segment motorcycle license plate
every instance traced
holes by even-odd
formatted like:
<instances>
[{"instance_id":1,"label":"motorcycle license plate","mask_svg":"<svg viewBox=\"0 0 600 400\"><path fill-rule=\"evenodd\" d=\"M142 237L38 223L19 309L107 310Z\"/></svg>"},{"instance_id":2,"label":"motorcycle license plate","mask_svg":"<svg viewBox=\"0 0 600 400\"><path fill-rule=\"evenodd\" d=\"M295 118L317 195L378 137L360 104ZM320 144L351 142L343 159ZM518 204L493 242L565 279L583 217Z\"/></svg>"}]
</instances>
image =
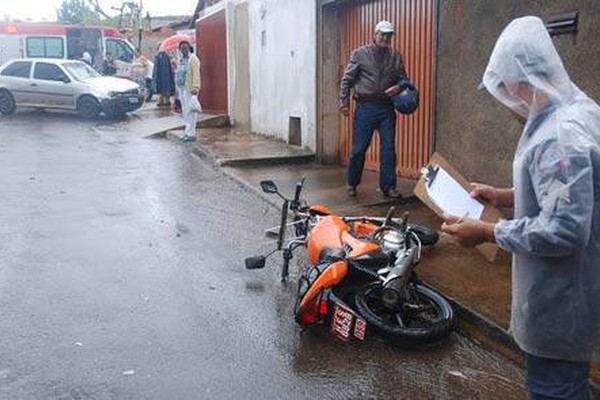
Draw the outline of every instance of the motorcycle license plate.
<instances>
[{"instance_id":1,"label":"motorcycle license plate","mask_svg":"<svg viewBox=\"0 0 600 400\"><path fill-rule=\"evenodd\" d=\"M347 307L339 303L335 305L331 328L331 332L334 336L343 341L348 341L351 336L359 340L364 340L366 329L366 322Z\"/></svg>"}]
</instances>

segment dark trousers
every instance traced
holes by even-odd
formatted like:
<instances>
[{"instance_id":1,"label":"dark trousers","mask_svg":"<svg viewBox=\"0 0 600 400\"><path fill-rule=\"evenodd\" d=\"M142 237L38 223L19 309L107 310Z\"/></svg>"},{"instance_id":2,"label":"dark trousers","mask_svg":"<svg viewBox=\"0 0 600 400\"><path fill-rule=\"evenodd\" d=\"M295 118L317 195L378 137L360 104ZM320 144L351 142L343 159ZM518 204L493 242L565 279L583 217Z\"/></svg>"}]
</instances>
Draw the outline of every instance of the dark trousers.
<instances>
[{"instance_id":1,"label":"dark trousers","mask_svg":"<svg viewBox=\"0 0 600 400\"><path fill-rule=\"evenodd\" d=\"M577 400L585 400L592 399L589 382L589 362L576 362L550 359L539 357L526 353L527 375L527 386L532 400L556 400L560 399Z\"/></svg>"},{"instance_id":2,"label":"dark trousers","mask_svg":"<svg viewBox=\"0 0 600 400\"><path fill-rule=\"evenodd\" d=\"M360 184L365 161L365 155L373 136L374 130L379 131L380 143L380 188L385 191L395 189L396 185L396 173L395 132L396 116L394 108L363 104L358 104L355 111L354 120L353 145L348 167L347 176L349 186L357 186Z\"/></svg>"}]
</instances>

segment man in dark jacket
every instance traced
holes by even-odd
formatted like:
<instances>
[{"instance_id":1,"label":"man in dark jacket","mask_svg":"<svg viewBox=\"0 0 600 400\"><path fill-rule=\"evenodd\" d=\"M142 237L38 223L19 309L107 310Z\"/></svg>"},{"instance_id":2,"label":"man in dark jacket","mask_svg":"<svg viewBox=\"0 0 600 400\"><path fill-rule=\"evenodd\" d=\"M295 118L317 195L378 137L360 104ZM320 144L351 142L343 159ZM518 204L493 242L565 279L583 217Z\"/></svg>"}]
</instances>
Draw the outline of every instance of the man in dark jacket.
<instances>
[{"instance_id":1,"label":"man in dark jacket","mask_svg":"<svg viewBox=\"0 0 600 400\"><path fill-rule=\"evenodd\" d=\"M349 162L347 174L348 185L347 190L348 194L353 197L357 194L356 187L360 184L365 161L365 154L371 142L374 130L378 130L380 137L380 189L385 197L401 197L396 190L396 171L395 135L396 115L391 98L401 92L399 83L407 79L401 55L390 47L391 39L394 34L394 27L389 21L381 21L377 24L373 42L354 50L341 82L340 103L340 111L346 117L349 112L350 90L354 91L353 97L357 104L354 116L354 125L353 146Z\"/></svg>"},{"instance_id":2,"label":"man in dark jacket","mask_svg":"<svg viewBox=\"0 0 600 400\"><path fill-rule=\"evenodd\" d=\"M154 61L153 80L155 88L155 92L159 94L159 99L156 106L163 107L161 106L170 107L170 97L174 95L175 89L174 76L169 56L165 51L159 51L155 57Z\"/></svg>"}]
</instances>

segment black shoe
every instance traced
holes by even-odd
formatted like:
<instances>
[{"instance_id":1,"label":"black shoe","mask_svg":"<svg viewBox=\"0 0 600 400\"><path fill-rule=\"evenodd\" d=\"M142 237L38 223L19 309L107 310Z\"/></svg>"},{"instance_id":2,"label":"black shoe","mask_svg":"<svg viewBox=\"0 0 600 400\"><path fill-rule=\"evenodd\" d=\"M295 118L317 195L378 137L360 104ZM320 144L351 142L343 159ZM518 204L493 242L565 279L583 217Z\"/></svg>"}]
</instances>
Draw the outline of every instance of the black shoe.
<instances>
[{"instance_id":1,"label":"black shoe","mask_svg":"<svg viewBox=\"0 0 600 400\"><path fill-rule=\"evenodd\" d=\"M356 197L357 195L357 191L355 186L349 186L346 188L347 194L351 197Z\"/></svg>"},{"instance_id":2,"label":"black shoe","mask_svg":"<svg viewBox=\"0 0 600 400\"><path fill-rule=\"evenodd\" d=\"M394 198L401 199L402 197L402 195L395 189L391 189L387 190L381 190L382 193L384 197L390 198Z\"/></svg>"},{"instance_id":3,"label":"black shoe","mask_svg":"<svg viewBox=\"0 0 600 400\"><path fill-rule=\"evenodd\" d=\"M192 136L184 136L182 139L183 142L195 141L196 139L196 137Z\"/></svg>"}]
</instances>

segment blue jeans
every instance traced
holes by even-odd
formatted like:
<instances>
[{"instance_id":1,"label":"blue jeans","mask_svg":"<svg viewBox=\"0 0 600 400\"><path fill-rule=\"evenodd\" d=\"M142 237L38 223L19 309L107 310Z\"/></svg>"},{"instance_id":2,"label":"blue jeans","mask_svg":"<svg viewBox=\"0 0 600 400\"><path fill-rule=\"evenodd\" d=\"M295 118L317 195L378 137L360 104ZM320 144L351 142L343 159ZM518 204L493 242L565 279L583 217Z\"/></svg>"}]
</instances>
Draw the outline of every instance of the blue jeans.
<instances>
[{"instance_id":1,"label":"blue jeans","mask_svg":"<svg viewBox=\"0 0 600 400\"><path fill-rule=\"evenodd\" d=\"M380 188L385 191L396 188L396 170L395 135L396 114L394 108L372 105L358 104L355 111L354 120L354 128L353 145L348 167L347 176L349 186L357 186L360 184L364 167L366 152L371 142L374 131L377 128L380 138Z\"/></svg>"},{"instance_id":2,"label":"blue jeans","mask_svg":"<svg viewBox=\"0 0 600 400\"><path fill-rule=\"evenodd\" d=\"M579 400L585 400L592 399L590 392L589 377L589 362L576 362L550 359L539 357L526 353L527 375L527 386L532 400L554 400L558 399Z\"/></svg>"}]
</instances>

